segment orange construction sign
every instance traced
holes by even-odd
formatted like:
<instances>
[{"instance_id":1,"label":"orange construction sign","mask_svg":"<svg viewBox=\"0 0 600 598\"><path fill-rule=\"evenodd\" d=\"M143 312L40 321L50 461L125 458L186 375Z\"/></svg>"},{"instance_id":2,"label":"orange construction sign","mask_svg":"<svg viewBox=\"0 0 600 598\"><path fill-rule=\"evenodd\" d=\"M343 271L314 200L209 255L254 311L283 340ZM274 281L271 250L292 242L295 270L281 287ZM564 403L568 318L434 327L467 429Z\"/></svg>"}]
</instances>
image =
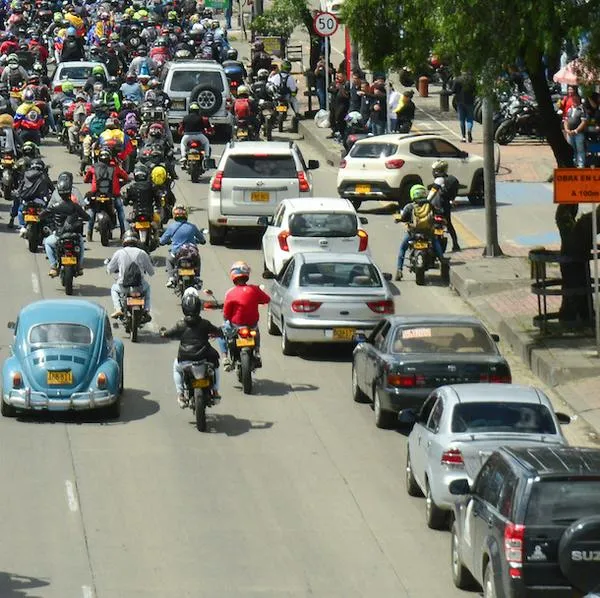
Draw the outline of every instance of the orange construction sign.
<instances>
[{"instance_id":1,"label":"orange construction sign","mask_svg":"<svg viewBox=\"0 0 600 598\"><path fill-rule=\"evenodd\" d=\"M561 204L594 203L600 203L600 169L592 168L556 168L554 171L554 203Z\"/></svg>"}]
</instances>

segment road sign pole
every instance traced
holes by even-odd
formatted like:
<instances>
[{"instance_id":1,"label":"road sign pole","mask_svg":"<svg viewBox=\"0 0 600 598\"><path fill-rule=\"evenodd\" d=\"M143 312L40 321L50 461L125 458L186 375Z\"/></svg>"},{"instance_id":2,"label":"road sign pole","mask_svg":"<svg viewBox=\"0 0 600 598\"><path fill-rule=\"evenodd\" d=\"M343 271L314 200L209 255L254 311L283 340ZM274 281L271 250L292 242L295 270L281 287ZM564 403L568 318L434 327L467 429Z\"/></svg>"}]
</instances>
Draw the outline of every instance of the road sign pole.
<instances>
[{"instance_id":1,"label":"road sign pole","mask_svg":"<svg viewBox=\"0 0 600 598\"><path fill-rule=\"evenodd\" d=\"M325 53L324 51L325 59L325 110L329 113L329 64L330 60L329 55L329 37L324 37L324 45ZM329 120L331 121L331 116ZM330 121L330 126L332 124Z\"/></svg>"},{"instance_id":2,"label":"road sign pole","mask_svg":"<svg viewBox=\"0 0 600 598\"><path fill-rule=\"evenodd\" d=\"M600 300L599 277L598 255L597 234L598 236L597 223L597 203L593 202L592 205L592 237L593 239L592 246L594 269L594 296L596 349L597 356L600 357Z\"/></svg>"}]
</instances>

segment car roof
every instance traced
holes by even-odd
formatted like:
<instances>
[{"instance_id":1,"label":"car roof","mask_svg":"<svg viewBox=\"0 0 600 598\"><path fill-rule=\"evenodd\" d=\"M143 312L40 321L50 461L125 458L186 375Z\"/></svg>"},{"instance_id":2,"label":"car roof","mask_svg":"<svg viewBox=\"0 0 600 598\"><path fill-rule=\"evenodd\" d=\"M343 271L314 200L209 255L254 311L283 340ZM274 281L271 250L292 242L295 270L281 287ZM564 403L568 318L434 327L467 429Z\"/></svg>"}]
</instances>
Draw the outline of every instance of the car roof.
<instances>
[{"instance_id":1,"label":"car roof","mask_svg":"<svg viewBox=\"0 0 600 598\"><path fill-rule=\"evenodd\" d=\"M346 253L324 252L301 252L294 255L305 263L329 263L333 262L356 263L373 264L373 262L368 255L357 253Z\"/></svg>"},{"instance_id":2,"label":"car roof","mask_svg":"<svg viewBox=\"0 0 600 598\"><path fill-rule=\"evenodd\" d=\"M300 210L309 212L312 211L326 211L330 210L341 211L347 211L355 213L355 210L349 200L339 197L312 197L308 198L288 198L281 201L289 206L293 211Z\"/></svg>"},{"instance_id":3,"label":"car roof","mask_svg":"<svg viewBox=\"0 0 600 598\"><path fill-rule=\"evenodd\" d=\"M474 316L456 314L425 314L421 315L400 315L388 316L387 319L395 326L405 326L434 325L452 325L459 324L480 326L485 328L481 320Z\"/></svg>"},{"instance_id":4,"label":"car roof","mask_svg":"<svg viewBox=\"0 0 600 598\"><path fill-rule=\"evenodd\" d=\"M510 456L533 476L548 477L575 476L598 476L600 472L600 449L583 447L503 447L499 451Z\"/></svg>"},{"instance_id":5,"label":"car roof","mask_svg":"<svg viewBox=\"0 0 600 598\"><path fill-rule=\"evenodd\" d=\"M75 299L49 299L36 301L22 308L19 314L19 328L23 325L29 327L38 324L49 322L67 322L78 323L89 326L105 317L106 311L102 306L90 301Z\"/></svg>"},{"instance_id":6,"label":"car roof","mask_svg":"<svg viewBox=\"0 0 600 598\"><path fill-rule=\"evenodd\" d=\"M389 134L367 137L359 140L355 142L355 145L359 145L371 143L398 143L404 141L408 141L416 138L431 139L443 138L442 136L430 133L419 133L397 134Z\"/></svg>"},{"instance_id":7,"label":"car roof","mask_svg":"<svg viewBox=\"0 0 600 598\"><path fill-rule=\"evenodd\" d=\"M169 70L204 70L223 71L223 68L221 64L213 60L189 60L185 61L169 62L167 65Z\"/></svg>"},{"instance_id":8,"label":"car roof","mask_svg":"<svg viewBox=\"0 0 600 598\"><path fill-rule=\"evenodd\" d=\"M531 386L512 384L482 383L470 384L447 385L439 388L438 390L453 395L456 400L461 403L487 402L490 401L501 401L507 403L534 403L541 404L543 395L539 389Z\"/></svg>"},{"instance_id":9,"label":"car roof","mask_svg":"<svg viewBox=\"0 0 600 598\"><path fill-rule=\"evenodd\" d=\"M238 155L259 154L263 156L270 154L274 154L278 155L289 154L296 148L293 142L278 142L260 141L256 142L250 141L246 141L236 143L231 141L226 150L230 154Z\"/></svg>"}]
</instances>

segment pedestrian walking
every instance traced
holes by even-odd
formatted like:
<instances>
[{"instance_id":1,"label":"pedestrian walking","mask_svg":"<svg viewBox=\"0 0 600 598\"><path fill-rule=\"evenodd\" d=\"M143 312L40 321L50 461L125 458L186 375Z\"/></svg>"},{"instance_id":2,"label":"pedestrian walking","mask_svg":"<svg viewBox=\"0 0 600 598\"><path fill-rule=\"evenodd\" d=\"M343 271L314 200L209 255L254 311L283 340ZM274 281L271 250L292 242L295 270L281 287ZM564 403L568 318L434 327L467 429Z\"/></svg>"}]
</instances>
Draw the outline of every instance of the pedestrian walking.
<instances>
[{"instance_id":1,"label":"pedestrian walking","mask_svg":"<svg viewBox=\"0 0 600 598\"><path fill-rule=\"evenodd\" d=\"M475 82L471 74L467 71L463 71L460 76L455 79L452 92L456 98L458 116L461 132L461 142L472 142L472 134L474 119L474 105L476 93L476 89Z\"/></svg>"}]
</instances>

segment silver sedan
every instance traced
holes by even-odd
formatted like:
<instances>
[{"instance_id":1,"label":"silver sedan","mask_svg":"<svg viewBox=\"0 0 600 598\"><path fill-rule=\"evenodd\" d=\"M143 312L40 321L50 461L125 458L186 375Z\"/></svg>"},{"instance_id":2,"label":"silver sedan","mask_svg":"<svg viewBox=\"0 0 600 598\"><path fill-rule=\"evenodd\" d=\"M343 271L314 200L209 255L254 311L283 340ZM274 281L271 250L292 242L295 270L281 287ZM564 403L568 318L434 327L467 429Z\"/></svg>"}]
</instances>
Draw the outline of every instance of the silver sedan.
<instances>
[{"instance_id":1,"label":"silver sedan","mask_svg":"<svg viewBox=\"0 0 600 598\"><path fill-rule=\"evenodd\" d=\"M431 393L418 414L408 411L402 413L399 420L415 424L408 438L406 477L406 489L410 496L426 496L426 523L431 528L438 529L444 527L455 500L447 488L452 480L466 477L472 482L489 455L500 446L568 445L559 425L571 421L568 415L555 413L548 397L538 388L507 384L480 383L443 386Z\"/></svg>"},{"instance_id":2,"label":"silver sedan","mask_svg":"<svg viewBox=\"0 0 600 598\"><path fill-rule=\"evenodd\" d=\"M392 292L387 282L391 276L382 273L367 255L341 253L315 253L296 253L277 277L265 272L264 277L273 279L268 315L268 329L270 334L281 334L283 355L295 354L299 343L350 343L356 333L371 330L383 316L394 313L394 305Z\"/></svg>"}]
</instances>

